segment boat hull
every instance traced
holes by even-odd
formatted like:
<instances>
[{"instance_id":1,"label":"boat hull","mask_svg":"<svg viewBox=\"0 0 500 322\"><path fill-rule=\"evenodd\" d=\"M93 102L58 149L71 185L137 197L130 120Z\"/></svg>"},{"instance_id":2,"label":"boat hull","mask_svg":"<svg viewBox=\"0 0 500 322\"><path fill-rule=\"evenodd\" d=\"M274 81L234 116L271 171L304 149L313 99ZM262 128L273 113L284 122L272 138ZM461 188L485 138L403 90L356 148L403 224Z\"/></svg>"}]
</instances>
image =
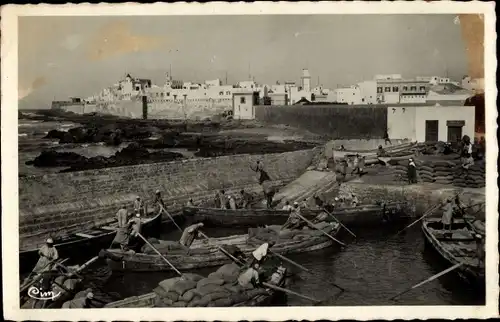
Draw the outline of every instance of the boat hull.
<instances>
[{"instance_id":1,"label":"boat hull","mask_svg":"<svg viewBox=\"0 0 500 322\"><path fill-rule=\"evenodd\" d=\"M194 222L202 222L208 227L246 227L270 225L281 225L285 223L288 218L290 213L284 210L262 209L242 209L232 210L212 208L192 207L184 207L183 212L184 216ZM382 207L375 205L361 205L355 208L344 208L333 211L333 215L344 224L350 226L372 226L386 223L382 216ZM404 211L403 203L392 203L387 205L387 209L390 213L390 223L402 222L406 222L414 217ZM301 214L310 220L322 211L318 209L304 209ZM334 219L329 216L331 222Z\"/></svg>"},{"instance_id":2,"label":"boat hull","mask_svg":"<svg viewBox=\"0 0 500 322\"><path fill-rule=\"evenodd\" d=\"M208 267L219 266L232 261L218 249L213 243L219 246L231 244L239 247L243 253L249 256L254 249L263 241L258 241L251 239L248 243L248 235L233 236L211 239L210 244L205 241L197 240L192 246L190 255L185 254L185 252L175 252L167 253L166 256L171 264L181 271ZM157 271L172 271L171 267L159 256L154 254L134 253L126 252L116 249L108 250L108 252L114 259L108 258L107 261L109 267L114 271L134 271L138 272ZM308 238L304 240L295 240L284 243L278 243L273 246L273 251L282 255L317 251L332 246L335 242L325 236L321 235L312 238ZM330 229L324 230L332 236L337 235L340 229L340 225L331 223Z\"/></svg>"},{"instance_id":3,"label":"boat hull","mask_svg":"<svg viewBox=\"0 0 500 322\"><path fill-rule=\"evenodd\" d=\"M443 242L439 240L429 227L433 223L441 224L439 219L433 218L427 220L422 223L422 230L425 240L426 248L430 249L441 257L442 260L451 266L463 262L464 264L455 270L455 275L468 284L475 288L485 290L485 271L484 266L477 266L477 258L473 256L462 256L464 257L457 256L452 252L449 246L447 247ZM457 243L461 243L461 245L469 244L471 248L475 246L475 241L465 240L463 241L457 241ZM463 222L455 220L455 223L459 224Z\"/></svg>"},{"instance_id":4,"label":"boat hull","mask_svg":"<svg viewBox=\"0 0 500 322\"><path fill-rule=\"evenodd\" d=\"M58 252L60 258L74 258L76 253L77 255L82 258L95 256L102 248L109 248L116 234L116 231L107 230L96 227L96 228L85 230L85 233L96 235L91 238L81 238L59 243L55 239L55 246ZM39 259L38 249L30 249L32 250L20 251L19 264L21 274L31 271ZM143 224L141 228L144 235L150 237L157 237L161 229L161 214L158 214Z\"/></svg>"}]
</instances>

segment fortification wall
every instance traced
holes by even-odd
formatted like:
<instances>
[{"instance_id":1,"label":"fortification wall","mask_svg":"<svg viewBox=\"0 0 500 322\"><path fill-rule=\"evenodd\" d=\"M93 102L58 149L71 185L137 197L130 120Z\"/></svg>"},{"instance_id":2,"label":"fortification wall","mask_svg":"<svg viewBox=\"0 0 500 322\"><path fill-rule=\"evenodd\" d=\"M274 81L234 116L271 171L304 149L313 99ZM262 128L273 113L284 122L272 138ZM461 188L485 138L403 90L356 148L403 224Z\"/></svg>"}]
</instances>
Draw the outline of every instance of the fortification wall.
<instances>
[{"instance_id":1,"label":"fortification wall","mask_svg":"<svg viewBox=\"0 0 500 322\"><path fill-rule=\"evenodd\" d=\"M256 118L260 121L276 124L285 124L319 134L327 136L333 139L376 139L383 138L387 125L387 106L383 105L365 105L361 106L351 105L329 105L285 106L262 106L256 106Z\"/></svg>"},{"instance_id":2,"label":"fortification wall","mask_svg":"<svg viewBox=\"0 0 500 322\"><path fill-rule=\"evenodd\" d=\"M24 177L19 179L20 225L21 242L25 239L42 238L59 230L90 225L113 217L122 204L130 205L138 194L151 203L156 189L161 189L169 211L178 212L190 197L196 202L212 200L216 190L223 189L236 193L243 188L256 192L262 191L255 174L249 167L257 160L262 160L275 185L288 183L300 175L310 164L318 149L314 149L275 154L257 155L242 155L197 159L191 159L179 161L56 174Z\"/></svg>"},{"instance_id":3,"label":"fortification wall","mask_svg":"<svg viewBox=\"0 0 500 322\"><path fill-rule=\"evenodd\" d=\"M174 102L161 99L148 101L148 119L184 119L186 115L190 119L202 119L220 114L224 111L232 108L232 101L227 99L214 100L198 99L187 100L185 106L182 100ZM142 101L131 101L107 102L101 102L97 104L77 105L71 105L61 106L61 109L79 114L96 112L113 115L134 118L142 118Z\"/></svg>"}]
</instances>

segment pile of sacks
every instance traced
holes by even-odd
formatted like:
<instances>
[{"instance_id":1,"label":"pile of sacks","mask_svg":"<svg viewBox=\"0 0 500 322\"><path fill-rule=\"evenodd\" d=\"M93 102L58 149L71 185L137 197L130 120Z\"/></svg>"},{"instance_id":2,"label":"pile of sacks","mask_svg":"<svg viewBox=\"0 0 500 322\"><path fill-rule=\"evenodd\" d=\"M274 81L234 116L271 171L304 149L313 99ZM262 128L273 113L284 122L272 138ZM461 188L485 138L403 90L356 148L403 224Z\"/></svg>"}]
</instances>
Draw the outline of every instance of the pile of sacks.
<instances>
[{"instance_id":1,"label":"pile of sacks","mask_svg":"<svg viewBox=\"0 0 500 322\"><path fill-rule=\"evenodd\" d=\"M191 273L186 273L181 277L177 277L164 280L153 290L156 294L155 307L225 307L230 306L250 300L256 296L268 294L266 290L262 288L255 288L251 285L245 288L240 286L237 281L240 274L240 269L236 264L232 263L220 267L217 271L212 273L206 278L200 275Z\"/></svg>"},{"instance_id":2,"label":"pile of sacks","mask_svg":"<svg viewBox=\"0 0 500 322\"><path fill-rule=\"evenodd\" d=\"M481 161L475 161L474 165L473 165L466 170L464 169L457 169L452 181L455 186L462 187L481 188L485 186L485 161L483 160Z\"/></svg>"},{"instance_id":3,"label":"pile of sacks","mask_svg":"<svg viewBox=\"0 0 500 322\"><path fill-rule=\"evenodd\" d=\"M414 159L417 172L417 179L422 182L431 182L442 184L453 184L456 173L460 171L461 167L461 161L458 155L452 155L448 156L441 156L437 159L418 160ZM393 172L396 179L408 181L407 173L409 161L407 160L398 161L394 168Z\"/></svg>"},{"instance_id":4,"label":"pile of sacks","mask_svg":"<svg viewBox=\"0 0 500 322\"><path fill-rule=\"evenodd\" d=\"M264 228L248 228L248 237L254 239L259 240L265 242L273 241L276 243L284 243L294 241L300 241L309 239L312 237L318 237L322 235L322 233L318 229L324 230L329 231L325 228L331 227L331 224L327 222L321 222L314 225L317 229L313 229L306 226L299 230L281 229L282 225L271 225Z\"/></svg>"},{"instance_id":5,"label":"pile of sacks","mask_svg":"<svg viewBox=\"0 0 500 322\"><path fill-rule=\"evenodd\" d=\"M160 240L153 238L148 238L148 242L156 248L160 253L165 254L179 253L186 252L186 249L182 247L178 241ZM141 247L141 252L145 254L156 254L155 250L153 249L146 243ZM201 248L197 249L191 249L190 252L192 254L206 254L210 253L210 249L206 248Z\"/></svg>"}]
</instances>

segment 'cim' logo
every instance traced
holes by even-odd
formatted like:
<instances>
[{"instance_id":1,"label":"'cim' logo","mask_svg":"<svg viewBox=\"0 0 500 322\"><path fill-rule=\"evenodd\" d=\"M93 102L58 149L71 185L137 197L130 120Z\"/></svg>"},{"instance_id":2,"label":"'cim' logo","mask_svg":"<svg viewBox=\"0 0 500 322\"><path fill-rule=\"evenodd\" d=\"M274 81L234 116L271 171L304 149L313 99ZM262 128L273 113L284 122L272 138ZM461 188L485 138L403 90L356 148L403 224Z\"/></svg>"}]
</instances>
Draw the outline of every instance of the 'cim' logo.
<instances>
[{"instance_id":1,"label":"'cim' logo","mask_svg":"<svg viewBox=\"0 0 500 322\"><path fill-rule=\"evenodd\" d=\"M29 288L27 293L29 297L39 300L53 300L62 294L61 293L61 292L56 293L53 291L43 291L40 289L34 286L33 286Z\"/></svg>"}]
</instances>

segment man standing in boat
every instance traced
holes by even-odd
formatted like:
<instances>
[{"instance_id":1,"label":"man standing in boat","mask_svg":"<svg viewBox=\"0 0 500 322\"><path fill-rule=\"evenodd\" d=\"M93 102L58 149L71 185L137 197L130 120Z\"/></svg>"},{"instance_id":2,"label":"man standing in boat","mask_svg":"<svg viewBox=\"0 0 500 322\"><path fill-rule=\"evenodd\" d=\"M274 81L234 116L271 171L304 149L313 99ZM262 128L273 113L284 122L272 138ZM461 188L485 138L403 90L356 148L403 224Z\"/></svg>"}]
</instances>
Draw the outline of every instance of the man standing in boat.
<instances>
[{"instance_id":1,"label":"man standing in boat","mask_svg":"<svg viewBox=\"0 0 500 322\"><path fill-rule=\"evenodd\" d=\"M138 246L140 238L138 235L141 233L141 227L142 225L140 213L137 213L135 217L135 218L130 219L129 223L128 223L130 228L131 227L129 243L130 247L134 249Z\"/></svg>"},{"instance_id":2,"label":"man standing in boat","mask_svg":"<svg viewBox=\"0 0 500 322\"><path fill-rule=\"evenodd\" d=\"M236 202L233 196L232 195L228 195L228 197L229 209L234 210L236 210L237 209L236 204Z\"/></svg>"},{"instance_id":3,"label":"man standing in boat","mask_svg":"<svg viewBox=\"0 0 500 322\"><path fill-rule=\"evenodd\" d=\"M166 209L165 204L163 200L161 195L161 191L160 190L156 190L155 195L154 204L156 208L156 213L159 213L162 209Z\"/></svg>"},{"instance_id":4,"label":"man standing in boat","mask_svg":"<svg viewBox=\"0 0 500 322\"><path fill-rule=\"evenodd\" d=\"M117 216L118 224L118 228L122 228L127 226L128 218L129 215L128 212L127 208L124 204L118 211L116 215Z\"/></svg>"},{"instance_id":5,"label":"man standing in boat","mask_svg":"<svg viewBox=\"0 0 500 322\"><path fill-rule=\"evenodd\" d=\"M290 205L289 201L286 201L285 204L282 209L283 210L290 212L292 212L294 208L294 207Z\"/></svg>"},{"instance_id":6,"label":"man standing in boat","mask_svg":"<svg viewBox=\"0 0 500 322\"><path fill-rule=\"evenodd\" d=\"M144 215L145 213L145 209L143 200L138 196L137 196L135 201L134 202L134 211L135 213L139 213L140 215Z\"/></svg>"},{"instance_id":7,"label":"man standing in boat","mask_svg":"<svg viewBox=\"0 0 500 322\"><path fill-rule=\"evenodd\" d=\"M187 203L186 206L189 207L194 207L193 199L191 198L190 198Z\"/></svg>"},{"instance_id":8,"label":"man standing in boat","mask_svg":"<svg viewBox=\"0 0 500 322\"><path fill-rule=\"evenodd\" d=\"M241 204L241 208L246 209L250 206L252 199L253 199L251 195L242 189L240 192L241 196L242 203Z\"/></svg>"},{"instance_id":9,"label":"man standing in boat","mask_svg":"<svg viewBox=\"0 0 500 322\"><path fill-rule=\"evenodd\" d=\"M445 204L443 208L442 222L443 226L443 231L446 231L447 226L448 227L448 231L451 235L452 225L453 205L451 199L447 199Z\"/></svg>"},{"instance_id":10,"label":"man standing in boat","mask_svg":"<svg viewBox=\"0 0 500 322\"><path fill-rule=\"evenodd\" d=\"M43 272L52 270L52 265L50 263L58 259L59 255L57 249L54 247L52 238L48 238L45 245L42 246L38 252L40 257L38 261L33 270L33 272L39 274Z\"/></svg>"},{"instance_id":11,"label":"man standing in boat","mask_svg":"<svg viewBox=\"0 0 500 322\"><path fill-rule=\"evenodd\" d=\"M190 246L193 244L194 240L198 237L200 230L205 225L202 223L197 223L186 228L183 232L181 237L179 241L179 244L185 248L187 252L188 256L189 254Z\"/></svg>"},{"instance_id":12,"label":"man standing in boat","mask_svg":"<svg viewBox=\"0 0 500 322\"><path fill-rule=\"evenodd\" d=\"M225 192L224 190L220 190L220 192L218 196L219 198L220 205L220 209L227 209L227 201L225 196Z\"/></svg>"}]
</instances>

